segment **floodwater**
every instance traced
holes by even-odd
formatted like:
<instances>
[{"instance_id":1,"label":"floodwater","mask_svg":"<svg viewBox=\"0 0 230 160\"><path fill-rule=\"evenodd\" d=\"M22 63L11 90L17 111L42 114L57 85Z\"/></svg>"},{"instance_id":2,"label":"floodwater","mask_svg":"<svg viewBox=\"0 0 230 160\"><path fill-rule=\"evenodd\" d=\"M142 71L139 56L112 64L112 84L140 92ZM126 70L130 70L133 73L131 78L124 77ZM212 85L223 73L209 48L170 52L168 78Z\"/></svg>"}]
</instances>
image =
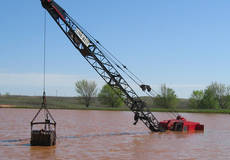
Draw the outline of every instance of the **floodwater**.
<instances>
[{"instance_id":1,"label":"floodwater","mask_svg":"<svg viewBox=\"0 0 230 160\"><path fill-rule=\"evenodd\" d=\"M98 160L107 160L111 159L118 160L137 160L141 159L146 160L222 160L230 159L230 115L226 114L181 114L189 120L200 122L205 124L205 132L190 133L172 132L170 131L162 133L152 133L140 121L135 127L133 124L133 115L131 112L117 111L89 111L67 110L50 110L57 123L57 142L56 146L48 147L44 147L30 146L30 123L37 110L27 109L20 109L0 108L0 159L6 160L27 159L35 160L39 159L48 160L89 160L93 159ZM169 113L154 113L159 120L170 119Z\"/></svg>"}]
</instances>

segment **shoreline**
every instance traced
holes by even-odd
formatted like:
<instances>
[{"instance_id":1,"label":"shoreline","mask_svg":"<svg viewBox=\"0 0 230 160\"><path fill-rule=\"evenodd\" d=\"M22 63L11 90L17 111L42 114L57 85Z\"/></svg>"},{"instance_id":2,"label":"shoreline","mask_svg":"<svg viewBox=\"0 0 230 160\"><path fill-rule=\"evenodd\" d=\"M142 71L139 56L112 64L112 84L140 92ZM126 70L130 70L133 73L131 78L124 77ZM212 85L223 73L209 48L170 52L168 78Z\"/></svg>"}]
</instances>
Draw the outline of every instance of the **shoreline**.
<instances>
[{"instance_id":1,"label":"shoreline","mask_svg":"<svg viewBox=\"0 0 230 160\"><path fill-rule=\"evenodd\" d=\"M172 110L164 108L150 108L150 111L153 112L170 112L187 113L207 113L224 114L230 114L230 109L176 109L172 111ZM69 110L88 110L105 111L130 111L129 108L121 107L111 108L113 107L95 107L91 106L87 108L85 107L81 107L75 106L77 107L48 107L48 109L52 109ZM0 108L5 108L10 109L8 108L17 109L39 109L39 107L24 106L10 105L0 105Z\"/></svg>"}]
</instances>

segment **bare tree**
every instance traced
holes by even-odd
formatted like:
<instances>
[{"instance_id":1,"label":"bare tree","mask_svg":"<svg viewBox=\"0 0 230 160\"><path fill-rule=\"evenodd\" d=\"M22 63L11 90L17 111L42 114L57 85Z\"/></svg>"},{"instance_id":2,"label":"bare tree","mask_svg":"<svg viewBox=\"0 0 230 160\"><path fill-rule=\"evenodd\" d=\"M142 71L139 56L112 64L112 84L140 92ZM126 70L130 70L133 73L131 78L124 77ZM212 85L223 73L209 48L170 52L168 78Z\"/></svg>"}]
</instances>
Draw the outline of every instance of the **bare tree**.
<instances>
[{"instance_id":1,"label":"bare tree","mask_svg":"<svg viewBox=\"0 0 230 160\"><path fill-rule=\"evenodd\" d=\"M78 81L75 83L75 87L77 94L78 92L84 101L84 105L85 103L86 107L89 107L90 102L92 101L92 97L95 97L97 93L97 88L96 88L97 86L95 82L94 81L80 80L82 81Z\"/></svg>"}]
</instances>

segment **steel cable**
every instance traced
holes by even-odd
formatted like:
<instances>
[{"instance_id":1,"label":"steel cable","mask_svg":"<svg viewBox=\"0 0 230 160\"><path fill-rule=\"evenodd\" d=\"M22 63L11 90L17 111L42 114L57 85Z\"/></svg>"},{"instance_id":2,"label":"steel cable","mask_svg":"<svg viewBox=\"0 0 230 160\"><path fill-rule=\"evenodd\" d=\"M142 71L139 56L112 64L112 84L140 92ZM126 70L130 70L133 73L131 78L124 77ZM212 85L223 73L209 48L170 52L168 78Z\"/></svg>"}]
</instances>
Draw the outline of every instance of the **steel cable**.
<instances>
[{"instance_id":1,"label":"steel cable","mask_svg":"<svg viewBox=\"0 0 230 160\"><path fill-rule=\"evenodd\" d=\"M90 37L90 40L99 48L104 50L106 52L103 52L103 53L107 59L108 59L119 69L129 77L134 83L140 87L140 84L144 84L144 82L130 70L128 69L126 65L125 65L117 58L107 49L97 40L86 30L71 17L68 15L71 20L74 21L81 30ZM155 93L157 95L161 95L158 92L152 89L151 88L151 92L142 91L144 92L144 93L152 98L155 97ZM175 117L179 115L173 108L173 111L171 112L170 113ZM124 70L126 70L130 73L128 73ZM137 82L138 80L139 82L139 83ZM118 62L119 64L116 63Z\"/></svg>"}]
</instances>

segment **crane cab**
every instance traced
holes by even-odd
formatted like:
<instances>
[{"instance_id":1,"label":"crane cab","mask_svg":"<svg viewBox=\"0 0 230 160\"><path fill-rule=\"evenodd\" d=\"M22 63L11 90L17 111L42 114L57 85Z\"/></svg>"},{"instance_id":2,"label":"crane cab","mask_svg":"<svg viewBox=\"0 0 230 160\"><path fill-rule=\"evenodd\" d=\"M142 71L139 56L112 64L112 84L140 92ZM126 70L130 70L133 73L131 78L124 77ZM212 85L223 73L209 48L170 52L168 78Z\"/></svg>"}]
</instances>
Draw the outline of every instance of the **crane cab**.
<instances>
[{"instance_id":1,"label":"crane cab","mask_svg":"<svg viewBox=\"0 0 230 160\"><path fill-rule=\"evenodd\" d=\"M180 116L176 116L178 117L175 119L165 120L160 122L159 125L159 126L165 130L178 131L192 132L199 131L204 131L204 125L197 122L188 121L184 118Z\"/></svg>"}]
</instances>

